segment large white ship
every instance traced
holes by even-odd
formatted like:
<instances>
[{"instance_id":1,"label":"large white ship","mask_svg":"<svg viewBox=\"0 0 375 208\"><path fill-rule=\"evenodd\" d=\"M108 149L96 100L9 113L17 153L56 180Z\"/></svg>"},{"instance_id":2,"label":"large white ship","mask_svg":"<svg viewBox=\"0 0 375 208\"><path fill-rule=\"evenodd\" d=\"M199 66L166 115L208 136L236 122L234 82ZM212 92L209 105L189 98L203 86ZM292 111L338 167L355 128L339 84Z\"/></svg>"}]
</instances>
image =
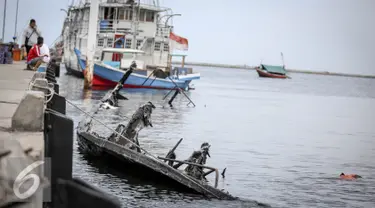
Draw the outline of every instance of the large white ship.
<instances>
[{"instance_id":1,"label":"large white ship","mask_svg":"<svg viewBox=\"0 0 375 208\"><path fill-rule=\"evenodd\" d=\"M121 63L130 63L125 59L132 59L136 56L138 69L133 75L139 77L131 77L129 87L135 87L142 82L142 86L149 86L149 88L173 88L171 83L167 86L170 76L182 83L176 83L181 87L185 89L192 79L199 79L200 75L192 73L192 69L183 66L172 69L171 62L173 49L170 44L170 39L171 35L175 37L172 24L173 17L180 14L173 14L172 9L160 6L157 0L152 1L112 0L99 0L99 8L97 17L96 42L94 57L95 61L94 74L94 85L111 85L111 82L116 82L117 77L116 74L123 73L124 68L129 66L121 67ZM67 16L64 22L62 34L64 52L63 55L63 62L68 72L78 76L83 76L84 72L87 48L90 14L90 0L82 0L70 6L66 12ZM161 70L167 73L167 76L158 75L152 71L156 69ZM153 86L147 84L148 79L154 79ZM180 54L184 61L185 56ZM177 35L178 40L182 39ZM144 77L148 77L146 81Z\"/></svg>"}]
</instances>

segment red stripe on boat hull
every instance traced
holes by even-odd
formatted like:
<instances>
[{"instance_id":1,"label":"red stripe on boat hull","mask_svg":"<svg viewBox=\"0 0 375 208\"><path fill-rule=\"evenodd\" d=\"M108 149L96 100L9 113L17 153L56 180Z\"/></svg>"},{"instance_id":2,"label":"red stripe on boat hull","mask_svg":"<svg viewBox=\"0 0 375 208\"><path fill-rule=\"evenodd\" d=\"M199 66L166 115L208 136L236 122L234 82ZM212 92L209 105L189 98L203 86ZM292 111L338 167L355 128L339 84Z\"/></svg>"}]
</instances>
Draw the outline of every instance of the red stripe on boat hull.
<instances>
[{"instance_id":1,"label":"red stripe on boat hull","mask_svg":"<svg viewBox=\"0 0 375 208\"><path fill-rule=\"evenodd\" d=\"M96 75L94 75L93 78L93 83L92 81L93 86L101 87L106 88L106 87L111 88L115 87L117 84L117 82L113 82L113 81L102 78ZM124 84L123 88L144 88L155 89L168 90L171 88L166 88L150 86L144 86L136 85Z\"/></svg>"},{"instance_id":2,"label":"red stripe on boat hull","mask_svg":"<svg viewBox=\"0 0 375 208\"><path fill-rule=\"evenodd\" d=\"M274 74L266 72L265 72L262 70L256 69L256 72L257 70L259 76L262 77L275 78L279 78L283 79L288 78L286 75L282 75Z\"/></svg>"}]
</instances>

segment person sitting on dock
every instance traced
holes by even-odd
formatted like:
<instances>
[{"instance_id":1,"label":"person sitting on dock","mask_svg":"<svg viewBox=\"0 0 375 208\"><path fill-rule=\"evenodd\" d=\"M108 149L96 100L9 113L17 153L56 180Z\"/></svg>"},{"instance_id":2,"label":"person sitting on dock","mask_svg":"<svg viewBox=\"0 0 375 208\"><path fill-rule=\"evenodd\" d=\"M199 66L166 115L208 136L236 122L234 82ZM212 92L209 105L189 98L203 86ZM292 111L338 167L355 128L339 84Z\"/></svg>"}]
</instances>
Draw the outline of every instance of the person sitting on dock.
<instances>
[{"instance_id":1,"label":"person sitting on dock","mask_svg":"<svg viewBox=\"0 0 375 208\"><path fill-rule=\"evenodd\" d=\"M40 65L44 62L45 62L44 57L49 57L49 55L47 54L41 54L41 47L43 46L44 42L44 41L43 37L38 37L37 42L31 49L27 57L27 64L31 67L27 67L30 68L35 71L37 70ZM32 67L34 68L31 68Z\"/></svg>"}]
</instances>

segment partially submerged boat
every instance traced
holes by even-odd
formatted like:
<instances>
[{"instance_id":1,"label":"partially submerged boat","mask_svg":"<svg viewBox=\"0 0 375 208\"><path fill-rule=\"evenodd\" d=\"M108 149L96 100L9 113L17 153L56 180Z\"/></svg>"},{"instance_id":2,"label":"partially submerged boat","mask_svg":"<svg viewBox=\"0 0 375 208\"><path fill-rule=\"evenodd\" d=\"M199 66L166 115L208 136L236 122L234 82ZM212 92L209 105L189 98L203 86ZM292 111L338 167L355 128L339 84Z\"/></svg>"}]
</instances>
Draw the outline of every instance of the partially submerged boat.
<instances>
[{"instance_id":1,"label":"partially submerged boat","mask_svg":"<svg viewBox=\"0 0 375 208\"><path fill-rule=\"evenodd\" d=\"M116 86L117 82L124 74L129 65L133 61L135 61L137 65L137 69L134 70L124 84L123 88L140 88L163 89L174 89L177 87L186 90L188 90L191 80L200 79L200 73L193 73L192 68L187 68L183 65L180 67L175 67L170 73L169 69L167 72L160 68L150 68L146 67L145 62L141 59L146 58L142 55L146 52L140 50L117 48L104 48L102 51L101 57L94 62L93 82L93 86L112 87ZM84 57L78 49L74 49L79 65L83 75L85 74L86 62ZM112 61L112 57L118 57L120 61ZM182 56L184 60L186 56ZM174 56L172 53L170 56Z\"/></svg>"},{"instance_id":2,"label":"partially submerged boat","mask_svg":"<svg viewBox=\"0 0 375 208\"><path fill-rule=\"evenodd\" d=\"M285 74L287 73L284 67L285 66L281 66L267 65L261 64L260 66L255 68L259 76L260 77L277 78L283 78L281 79L290 78Z\"/></svg>"},{"instance_id":3,"label":"partially submerged boat","mask_svg":"<svg viewBox=\"0 0 375 208\"><path fill-rule=\"evenodd\" d=\"M235 200L237 198L224 191L217 188L218 184L219 174L218 169L212 167L206 166L207 157L210 157L209 150L210 146L207 142L202 144L200 150L196 151L186 160L177 160L175 151L182 139L163 157L157 157L151 154L146 149L142 148L138 139L138 133L145 127L152 126L151 117L152 112L155 107L152 102L148 102L139 108L133 115L127 125L119 124L114 131L108 136L101 135L95 131L92 123L95 119L91 116L82 121L78 124L77 133L78 137L77 140L80 151L90 155L102 158L108 158L103 156L109 156L111 164L120 164L121 167L131 168L133 166L140 167L146 171L142 171L154 178L156 174L183 187L192 192L201 194L209 198L213 198L227 200ZM119 91L131 73L132 67L131 67L121 79L113 90L108 92L102 100L99 109L93 114L95 115L100 111L110 109L118 106L118 98L124 96L119 96ZM215 183L213 187L206 179L206 176L214 172L215 174ZM184 165L188 165L184 170L178 169ZM100 121L95 120L103 125Z\"/></svg>"}]
</instances>

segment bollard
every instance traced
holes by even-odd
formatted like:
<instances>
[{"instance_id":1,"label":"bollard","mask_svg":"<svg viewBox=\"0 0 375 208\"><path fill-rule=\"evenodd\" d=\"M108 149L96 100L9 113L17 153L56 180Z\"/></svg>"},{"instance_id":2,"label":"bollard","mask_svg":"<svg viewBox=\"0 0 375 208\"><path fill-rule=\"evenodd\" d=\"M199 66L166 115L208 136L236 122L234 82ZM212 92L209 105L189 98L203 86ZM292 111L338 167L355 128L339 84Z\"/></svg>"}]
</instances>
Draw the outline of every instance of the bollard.
<instances>
[{"instance_id":1,"label":"bollard","mask_svg":"<svg viewBox=\"0 0 375 208\"><path fill-rule=\"evenodd\" d=\"M54 86L54 92L58 94L59 94L59 84L55 83Z\"/></svg>"},{"instance_id":2,"label":"bollard","mask_svg":"<svg viewBox=\"0 0 375 208\"><path fill-rule=\"evenodd\" d=\"M50 189L51 197L51 203L52 207L56 207L55 205L58 199L57 188L57 179L62 178L60 179L71 180L72 178L72 168L73 146L73 121L69 118L61 113L48 111L48 108L45 113L45 126L44 130L45 148L45 157L51 157L51 171L50 175L51 185Z\"/></svg>"},{"instance_id":3,"label":"bollard","mask_svg":"<svg viewBox=\"0 0 375 208\"><path fill-rule=\"evenodd\" d=\"M62 96L58 94L54 94L51 100L47 105L47 108L51 109L65 115L66 113L66 101L65 97Z\"/></svg>"},{"instance_id":4,"label":"bollard","mask_svg":"<svg viewBox=\"0 0 375 208\"><path fill-rule=\"evenodd\" d=\"M87 207L116 208L120 208L121 205L118 199L100 190L95 187L90 185L79 179L74 179L70 181L61 179L58 179L58 184L57 184L59 195L58 201L53 208L76 208Z\"/></svg>"}]
</instances>

